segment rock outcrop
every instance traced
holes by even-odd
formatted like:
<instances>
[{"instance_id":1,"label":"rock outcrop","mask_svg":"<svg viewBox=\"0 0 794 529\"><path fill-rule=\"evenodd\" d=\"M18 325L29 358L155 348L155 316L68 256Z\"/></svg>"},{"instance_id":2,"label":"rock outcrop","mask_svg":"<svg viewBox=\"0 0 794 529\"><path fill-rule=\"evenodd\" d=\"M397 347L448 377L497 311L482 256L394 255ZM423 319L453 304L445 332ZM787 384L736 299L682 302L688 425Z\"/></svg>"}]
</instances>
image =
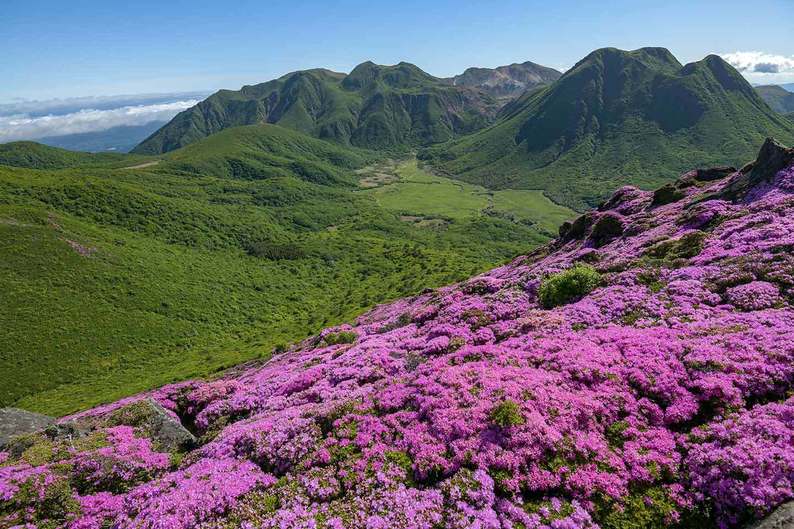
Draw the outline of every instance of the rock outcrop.
<instances>
[{"instance_id":1,"label":"rock outcrop","mask_svg":"<svg viewBox=\"0 0 794 529\"><path fill-rule=\"evenodd\" d=\"M27 434L42 430L55 422L54 418L39 414L15 408L2 408L0 411L0 451L4 448L13 437Z\"/></svg>"}]
</instances>

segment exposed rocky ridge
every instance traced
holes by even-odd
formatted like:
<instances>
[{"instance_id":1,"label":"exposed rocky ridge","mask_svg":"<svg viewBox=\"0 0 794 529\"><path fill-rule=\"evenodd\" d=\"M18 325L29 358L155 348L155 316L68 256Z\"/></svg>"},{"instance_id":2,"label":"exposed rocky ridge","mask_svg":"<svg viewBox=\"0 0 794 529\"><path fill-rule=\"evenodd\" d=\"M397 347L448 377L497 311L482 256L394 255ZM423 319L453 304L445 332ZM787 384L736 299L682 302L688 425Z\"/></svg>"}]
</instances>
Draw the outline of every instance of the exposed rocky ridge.
<instances>
[{"instance_id":1,"label":"exposed rocky ridge","mask_svg":"<svg viewBox=\"0 0 794 529\"><path fill-rule=\"evenodd\" d=\"M527 61L523 63L515 63L494 68L485 68L475 67L469 68L462 73L453 77L444 79L448 83L457 86L464 86L479 89L501 100L506 101L514 99L527 91L550 84L558 79L562 75L560 71Z\"/></svg>"},{"instance_id":2,"label":"exposed rocky ridge","mask_svg":"<svg viewBox=\"0 0 794 529\"><path fill-rule=\"evenodd\" d=\"M153 398L201 436L198 448L169 454L133 425L98 428L91 442L63 452L63 446L41 445L21 457L0 453L0 524L54 524L74 528L300 527L529 528L738 527L763 517L792 498L794 481L794 189L794 164L776 168L791 152L769 140L754 163L737 172L723 168L688 172L675 181L673 195L655 201L655 193L627 187L562 229L560 240L469 281L378 307L349 325L331 328L260 365L237 370L215 381L188 381L68 417L64 421L104 421L145 398ZM749 182L739 194L732 191L737 181Z\"/></svg>"}]
</instances>

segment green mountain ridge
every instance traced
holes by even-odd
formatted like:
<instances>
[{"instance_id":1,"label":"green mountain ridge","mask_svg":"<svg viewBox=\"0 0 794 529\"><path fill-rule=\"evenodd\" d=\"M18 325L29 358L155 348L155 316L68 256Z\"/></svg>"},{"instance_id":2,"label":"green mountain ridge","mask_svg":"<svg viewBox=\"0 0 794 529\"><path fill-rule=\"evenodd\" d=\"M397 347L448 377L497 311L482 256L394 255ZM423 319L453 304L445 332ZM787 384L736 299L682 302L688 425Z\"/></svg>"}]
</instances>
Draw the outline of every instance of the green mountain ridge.
<instances>
[{"instance_id":1,"label":"green mountain ridge","mask_svg":"<svg viewBox=\"0 0 794 529\"><path fill-rule=\"evenodd\" d=\"M122 153L91 153L75 151L54 147L31 141L21 141L0 144L0 165L34 169L60 169L72 167L120 167L149 160L150 157L130 155Z\"/></svg>"},{"instance_id":2,"label":"green mountain ridge","mask_svg":"<svg viewBox=\"0 0 794 529\"><path fill-rule=\"evenodd\" d=\"M775 85L763 85L755 87L755 90L770 107L777 112L785 114L794 112L794 94L781 86Z\"/></svg>"},{"instance_id":3,"label":"green mountain ridge","mask_svg":"<svg viewBox=\"0 0 794 529\"><path fill-rule=\"evenodd\" d=\"M347 75L320 69L293 72L273 81L244 87L238 91L221 90L195 106L177 115L174 119L131 151L140 154L161 154L189 144L226 128L257 123L270 123L293 129L318 138L331 140L342 144L375 149L405 150L414 147L447 141L458 135L471 132L490 123L497 112L499 104L485 93L468 88L452 86L407 62L385 67L365 61Z\"/></svg>"},{"instance_id":4,"label":"green mountain ridge","mask_svg":"<svg viewBox=\"0 0 794 529\"><path fill-rule=\"evenodd\" d=\"M699 165L738 164L749 158L766 136L775 136L786 142L794 140L794 129L789 121L770 109L740 74L718 56L712 55L700 61L682 66L668 50L661 48L644 48L633 51L604 48L591 53L547 88L526 94L505 106L494 124L473 134L446 144L433 146L421 152L420 156L443 173L491 188L541 189L556 202L580 210L596 205L610 191L628 183L649 189L658 186L672 173Z\"/></svg>"}]
</instances>

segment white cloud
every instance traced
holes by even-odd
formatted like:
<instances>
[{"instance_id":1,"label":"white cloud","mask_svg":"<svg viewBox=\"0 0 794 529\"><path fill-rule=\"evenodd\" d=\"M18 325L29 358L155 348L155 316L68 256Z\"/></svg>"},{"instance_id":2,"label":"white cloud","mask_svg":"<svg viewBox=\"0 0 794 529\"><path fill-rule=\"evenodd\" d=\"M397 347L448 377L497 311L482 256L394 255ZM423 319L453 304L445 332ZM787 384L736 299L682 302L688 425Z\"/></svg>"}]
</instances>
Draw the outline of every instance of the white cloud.
<instances>
[{"instance_id":1,"label":"white cloud","mask_svg":"<svg viewBox=\"0 0 794 529\"><path fill-rule=\"evenodd\" d=\"M77 112L84 109L109 110L127 106L151 105L184 100L199 99L205 98L210 92L181 92L179 93L163 93L103 96L87 96L41 100L31 100L19 98L4 102L0 102L0 116L24 114L34 117L49 115L59 115Z\"/></svg>"},{"instance_id":2,"label":"white cloud","mask_svg":"<svg viewBox=\"0 0 794 529\"><path fill-rule=\"evenodd\" d=\"M720 54L723 58L748 78L756 82L766 82L770 83L794 80L794 56L775 55L757 51L736 51L738 52Z\"/></svg>"},{"instance_id":3,"label":"white cloud","mask_svg":"<svg viewBox=\"0 0 794 529\"><path fill-rule=\"evenodd\" d=\"M39 115L48 102L23 102L28 106L38 104L38 106L29 108L27 112L3 115L0 111L0 143L26 139L36 139L44 137L105 130L109 128L124 125L142 125L155 121L167 121L180 112L198 103L199 99L186 99L153 104L143 104L122 106L108 109L84 108L69 113ZM16 110L22 110L23 103L11 103L0 107L7 112L15 105L20 105Z\"/></svg>"}]
</instances>

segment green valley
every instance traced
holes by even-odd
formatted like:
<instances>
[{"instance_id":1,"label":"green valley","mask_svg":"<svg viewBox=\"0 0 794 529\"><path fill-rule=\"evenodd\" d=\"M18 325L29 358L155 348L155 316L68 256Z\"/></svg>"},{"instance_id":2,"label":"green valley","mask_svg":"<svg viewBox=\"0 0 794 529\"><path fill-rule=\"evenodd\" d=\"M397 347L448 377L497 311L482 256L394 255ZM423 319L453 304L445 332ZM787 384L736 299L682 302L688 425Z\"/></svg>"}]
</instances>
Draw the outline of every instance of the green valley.
<instances>
[{"instance_id":1,"label":"green valley","mask_svg":"<svg viewBox=\"0 0 794 529\"><path fill-rule=\"evenodd\" d=\"M0 402L59 415L175 380L206 375L241 362L260 359L328 325L348 320L376 303L462 279L546 242L550 232L529 215L496 215L489 213L489 198L473 185L458 197L446 191L463 187L459 182L427 175L411 159L394 163L377 153L343 147L271 124L230 128L195 144L160 157L81 155L28 143L4 145L0 159L0 253L0 290L2 297L0 348ZM396 170L396 183L368 190L361 185L387 165ZM424 181L443 186L423 203L409 187ZM444 220L439 224L405 221L406 213Z\"/></svg>"},{"instance_id":2,"label":"green valley","mask_svg":"<svg viewBox=\"0 0 794 529\"><path fill-rule=\"evenodd\" d=\"M537 190L506 190L494 192L483 187L432 174L418 166L416 159L410 159L390 168L394 177L367 191L381 206L398 214L402 220L424 226L444 226L451 222L485 216L506 219L517 224L531 226L550 237L555 236L557 228L564 221L572 218L577 214L572 210L554 203ZM389 174L389 166L377 168L381 174Z\"/></svg>"}]
</instances>

